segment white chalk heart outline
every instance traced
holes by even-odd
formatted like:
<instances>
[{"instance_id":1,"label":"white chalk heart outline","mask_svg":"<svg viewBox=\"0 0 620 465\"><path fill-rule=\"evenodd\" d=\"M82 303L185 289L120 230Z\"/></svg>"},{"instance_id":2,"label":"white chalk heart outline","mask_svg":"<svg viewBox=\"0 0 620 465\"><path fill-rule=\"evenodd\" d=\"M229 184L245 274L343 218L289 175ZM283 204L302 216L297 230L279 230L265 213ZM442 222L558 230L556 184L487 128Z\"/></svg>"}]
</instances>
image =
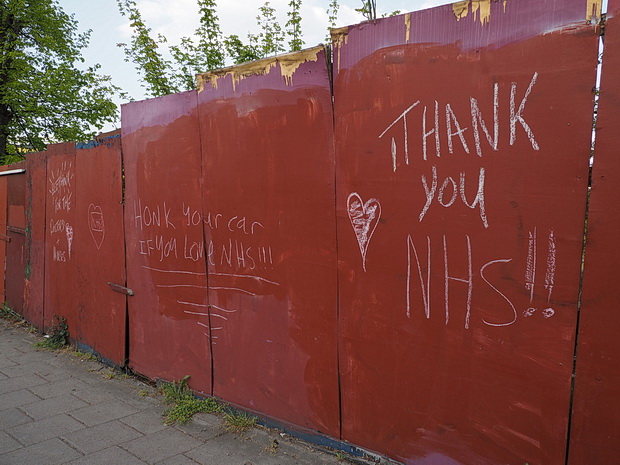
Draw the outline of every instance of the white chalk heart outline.
<instances>
[{"instance_id":1,"label":"white chalk heart outline","mask_svg":"<svg viewBox=\"0 0 620 465\"><path fill-rule=\"evenodd\" d=\"M348 196L347 203L347 213L357 239L362 258L363 269L366 271L366 256L369 244L372 237L378 224L379 219L381 215L381 203L375 198L371 198L365 202L358 193L354 192Z\"/></svg>"},{"instance_id":2,"label":"white chalk heart outline","mask_svg":"<svg viewBox=\"0 0 620 465\"><path fill-rule=\"evenodd\" d=\"M105 226L104 217L102 209L99 205L95 205L91 203L88 209L88 224L90 233L93 240L98 250L100 249L105 237ZM100 215L101 226L97 226L94 222L93 213Z\"/></svg>"}]
</instances>

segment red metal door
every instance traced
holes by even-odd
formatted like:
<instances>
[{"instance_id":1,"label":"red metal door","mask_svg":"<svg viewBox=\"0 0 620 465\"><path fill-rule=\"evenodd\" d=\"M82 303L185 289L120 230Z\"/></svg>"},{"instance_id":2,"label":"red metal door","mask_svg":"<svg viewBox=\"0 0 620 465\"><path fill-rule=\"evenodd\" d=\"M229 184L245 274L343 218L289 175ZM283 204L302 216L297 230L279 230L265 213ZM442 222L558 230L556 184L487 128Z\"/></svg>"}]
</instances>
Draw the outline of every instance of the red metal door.
<instances>
[{"instance_id":1,"label":"red metal door","mask_svg":"<svg viewBox=\"0 0 620 465\"><path fill-rule=\"evenodd\" d=\"M129 362L133 369L150 377L176 381L190 374L189 384L194 390L211 394L211 368L205 251L202 225L201 178L201 157L195 92L187 92L122 106L122 135L126 185L125 190L125 214L127 281L135 295L129 298Z\"/></svg>"},{"instance_id":2,"label":"red metal door","mask_svg":"<svg viewBox=\"0 0 620 465\"><path fill-rule=\"evenodd\" d=\"M24 284L26 272L26 261L25 252L26 230L25 200L26 186L26 173L10 174L7 180L7 197L8 201L7 222L7 235L10 240L7 247L6 258L6 303L19 314L23 314L24 298ZM24 161L10 166L9 170L24 170L27 165Z\"/></svg>"},{"instance_id":3,"label":"red metal door","mask_svg":"<svg viewBox=\"0 0 620 465\"><path fill-rule=\"evenodd\" d=\"M123 215L123 196L120 135L101 138L87 144L78 144L76 154L76 176L79 193L76 199L75 245L78 251L77 260L78 279L77 284L77 323L74 336L80 347L93 351L117 365L123 365L125 360L126 318L126 295L114 291L109 283L125 287L125 257Z\"/></svg>"},{"instance_id":4,"label":"red metal door","mask_svg":"<svg viewBox=\"0 0 620 465\"><path fill-rule=\"evenodd\" d=\"M620 258L620 252L616 242L620 221L618 206L620 202L620 161L616 142L617 132L620 127L620 1L610 0L605 31L605 40L599 110L597 115L596 140L592 180L582 299L578 340L576 371L572 422L571 427L569 465L609 464L620 462L620 362L620 326L618 288L614 270Z\"/></svg>"},{"instance_id":5,"label":"red metal door","mask_svg":"<svg viewBox=\"0 0 620 465\"><path fill-rule=\"evenodd\" d=\"M46 329L51 325L54 315L66 318L72 338L76 333L78 323L77 304L78 288L77 251L74 239L77 219L75 204L77 195L76 182L75 155L75 143L62 143L48 146L47 155L46 207L45 260L44 325Z\"/></svg>"},{"instance_id":6,"label":"red metal door","mask_svg":"<svg viewBox=\"0 0 620 465\"><path fill-rule=\"evenodd\" d=\"M335 32L335 98L337 173L343 438L410 464L465 464L564 465L580 274L597 51L597 28L586 17L586 1L521 0L495 1L468 1L366 23Z\"/></svg>"},{"instance_id":7,"label":"red metal door","mask_svg":"<svg viewBox=\"0 0 620 465\"><path fill-rule=\"evenodd\" d=\"M336 324L337 315L333 135L330 87L324 48L317 48L228 69L203 76L199 102L204 170L204 220L208 266L214 362L214 394L230 402L275 418L337 437L339 433Z\"/></svg>"}]
</instances>

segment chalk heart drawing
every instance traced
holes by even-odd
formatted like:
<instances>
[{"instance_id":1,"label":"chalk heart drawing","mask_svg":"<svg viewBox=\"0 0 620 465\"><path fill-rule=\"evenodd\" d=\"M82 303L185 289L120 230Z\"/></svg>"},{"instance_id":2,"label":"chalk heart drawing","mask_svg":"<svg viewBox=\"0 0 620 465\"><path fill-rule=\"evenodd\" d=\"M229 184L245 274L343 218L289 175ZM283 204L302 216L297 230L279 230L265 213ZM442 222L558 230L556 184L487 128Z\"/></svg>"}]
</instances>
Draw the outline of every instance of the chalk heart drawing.
<instances>
[{"instance_id":1,"label":"chalk heart drawing","mask_svg":"<svg viewBox=\"0 0 620 465\"><path fill-rule=\"evenodd\" d=\"M104 240L105 234L105 227L103 213L101 208L99 205L95 205L91 203L88 210L88 222L90 233L97 248L99 250Z\"/></svg>"},{"instance_id":2,"label":"chalk heart drawing","mask_svg":"<svg viewBox=\"0 0 620 465\"><path fill-rule=\"evenodd\" d=\"M362 199L356 192L350 194L347 200L347 212L359 245L362 258L363 269L366 271L366 254L371 239L377 226L381 213L381 206L379 201L373 197L364 203Z\"/></svg>"}]
</instances>

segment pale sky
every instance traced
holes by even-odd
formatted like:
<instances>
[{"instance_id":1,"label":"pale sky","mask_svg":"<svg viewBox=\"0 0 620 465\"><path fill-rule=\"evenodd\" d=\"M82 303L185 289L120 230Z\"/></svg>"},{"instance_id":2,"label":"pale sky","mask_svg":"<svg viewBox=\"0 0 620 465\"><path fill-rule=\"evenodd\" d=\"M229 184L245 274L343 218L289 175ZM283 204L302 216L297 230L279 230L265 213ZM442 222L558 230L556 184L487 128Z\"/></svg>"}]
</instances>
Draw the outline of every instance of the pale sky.
<instances>
[{"instance_id":1,"label":"pale sky","mask_svg":"<svg viewBox=\"0 0 620 465\"><path fill-rule=\"evenodd\" d=\"M125 62L123 51L115 44L130 41L130 32L129 21L119 14L116 0L57 0L60 5L67 14L74 14L79 24L80 31L92 30L90 46L84 55L87 66L99 62L102 66L101 73L112 76L114 83L122 88L136 100L145 99L145 94L141 86L133 64ZM161 32L167 37L170 44L176 44L180 37L192 35L198 24L198 12L195 0L136 0L148 27L153 30L154 36ZM219 0L217 4L221 28L225 35L235 34L245 39L248 32L259 33L256 19L258 8L264 4L264 0ZM303 0L301 9L303 37L306 47L311 47L323 42L327 34L328 21L326 10L330 0ZM445 0L377 0L377 16L399 10L403 13L449 3ZM354 10L362 5L361 0L340 0L337 27L353 24L363 21L363 17ZM286 23L289 0L271 0L270 5L276 9L276 13L282 25Z\"/></svg>"}]
</instances>

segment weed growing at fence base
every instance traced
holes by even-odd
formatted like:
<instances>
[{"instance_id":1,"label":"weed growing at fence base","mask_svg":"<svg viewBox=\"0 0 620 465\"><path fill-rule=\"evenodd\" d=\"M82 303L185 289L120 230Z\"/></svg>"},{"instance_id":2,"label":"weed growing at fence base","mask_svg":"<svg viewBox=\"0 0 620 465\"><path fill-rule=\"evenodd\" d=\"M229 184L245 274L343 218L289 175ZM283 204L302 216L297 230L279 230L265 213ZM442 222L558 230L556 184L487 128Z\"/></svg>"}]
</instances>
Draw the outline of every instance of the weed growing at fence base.
<instances>
[{"instance_id":1,"label":"weed growing at fence base","mask_svg":"<svg viewBox=\"0 0 620 465\"><path fill-rule=\"evenodd\" d=\"M24 318L16 312L10 307L6 301L5 301L0 309L0 318L4 319L11 322L20 322L24 321Z\"/></svg>"},{"instance_id":2,"label":"weed growing at fence base","mask_svg":"<svg viewBox=\"0 0 620 465\"><path fill-rule=\"evenodd\" d=\"M163 384L161 388L161 391L165 399L165 403L171 405L163 413L165 418L164 422L168 425L176 423L183 424L188 422L197 413L220 413L223 409L214 398L200 399L194 396L187 386L187 381L190 376L185 376L181 381Z\"/></svg>"},{"instance_id":3,"label":"weed growing at fence base","mask_svg":"<svg viewBox=\"0 0 620 465\"><path fill-rule=\"evenodd\" d=\"M255 426L257 422L257 418L253 416L244 413L232 412L226 412L224 418L226 422L226 427L227 431L238 433L241 433Z\"/></svg>"},{"instance_id":4,"label":"weed growing at fence base","mask_svg":"<svg viewBox=\"0 0 620 465\"><path fill-rule=\"evenodd\" d=\"M69 334L68 326L65 317L60 317L54 314L52 325L48 331L47 337L35 343L35 347L44 349L55 350L62 348L68 344Z\"/></svg>"}]
</instances>

